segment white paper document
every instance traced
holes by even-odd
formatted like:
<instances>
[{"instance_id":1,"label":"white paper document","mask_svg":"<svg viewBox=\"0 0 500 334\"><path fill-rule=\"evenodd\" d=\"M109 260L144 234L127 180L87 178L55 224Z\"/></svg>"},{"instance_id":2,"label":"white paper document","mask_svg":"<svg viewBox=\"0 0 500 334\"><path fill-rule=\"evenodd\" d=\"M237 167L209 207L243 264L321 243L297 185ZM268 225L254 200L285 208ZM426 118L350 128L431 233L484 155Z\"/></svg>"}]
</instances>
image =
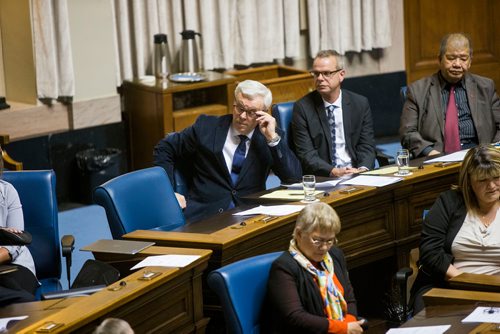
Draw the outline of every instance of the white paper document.
<instances>
[{"instance_id":1,"label":"white paper document","mask_svg":"<svg viewBox=\"0 0 500 334\"><path fill-rule=\"evenodd\" d=\"M427 164L439 162L462 162L468 150L463 150L461 151L455 152L450 154L427 160L423 163Z\"/></svg>"},{"instance_id":2,"label":"white paper document","mask_svg":"<svg viewBox=\"0 0 500 334\"><path fill-rule=\"evenodd\" d=\"M452 325L441 325L439 326L425 326L417 327L397 328L393 328L386 332L386 334L442 334L446 332L451 326Z\"/></svg>"},{"instance_id":3,"label":"white paper document","mask_svg":"<svg viewBox=\"0 0 500 334\"><path fill-rule=\"evenodd\" d=\"M462 322L474 322L495 323L500 323L500 307L477 307L472 313L462 320Z\"/></svg>"},{"instance_id":4,"label":"white paper document","mask_svg":"<svg viewBox=\"0 0 500 334\"><path fill-rule=\"evenodd\" d=\"M285 205L263 206L262 205L252 209L232 214L237 216L250 215L254 215L263 214L273 216L284 216L301 211L305 206L303 205Z\"/></svg>"},{"instance_id":5,"label":"white paper document","mask_svg":"<svg viewBox=\"0 0 500 334\"><path fill-rule=\"evenodd\" d=\"M400 181L404 179L400 177L379 176L365 175L360 175L341 183L344 184L351 185L370 186L381 187L395 183Z\"/></svg>"},{"instance_id":6,"label":"white paper document","mask_svg":"<svg viewBox=\"0 0 500 334\"><path fill-rule=\"evenodd\" d=\"M315 184L315 188L318 189L322 189L335 187L338 183L342 181L341 179L337 180L330 180L322 182L318 182ZM289 189L303 189L303 187L302 183L292 183L294 184L285 185L287 184L283 184L281 185Z\"/></svg>"},{"instance_id":7,"label":"white paper document","mask_svg":"<svg viewBox=\"0 0 500 334\"><path fill-rule=\"evenodd\" d=\"M7 327L10 321L17 321L22 320L28 318L28 316L16 316L18 317L14 317L0 318L0 332L6 331L7 329Z\"/></svg>"},{"instance_id":8,"label":"white paper document","mask_svg":"<svg viewBox=\"0 0 500 334\"><path fill-rule=\"evenodd\" d=\"M177 267L185 267L196 260L201 256L195 255L175 255L165 255L149 256L131 268L133 270L149 266Z\"/></svg>"}]
</instances>

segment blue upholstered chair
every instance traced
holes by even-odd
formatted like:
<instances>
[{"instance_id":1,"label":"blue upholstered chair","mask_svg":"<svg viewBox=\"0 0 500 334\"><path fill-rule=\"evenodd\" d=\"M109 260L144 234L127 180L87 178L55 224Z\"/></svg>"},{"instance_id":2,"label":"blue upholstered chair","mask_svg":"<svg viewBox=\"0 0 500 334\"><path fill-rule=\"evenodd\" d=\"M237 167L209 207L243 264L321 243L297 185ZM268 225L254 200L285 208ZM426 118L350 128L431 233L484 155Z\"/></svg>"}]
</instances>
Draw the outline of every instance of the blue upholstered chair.
<instances>
[{"instance_id":1,"label":"blue upholstered chair","mask_svg":"<svg viewBox=\"0 0 500 334\"><path fill-rule=\"evenodd\" d=\"M61 249L59 237L58 222L58 209L56 197L56 177L54 171L49 170L27 171L5 171L2 178L13 185L19 194L23 210L25 230L31 233L32 237L32 242L28 247L34 259L37 277L43 285L37 290L37 298L39 299L41 294L63 289L62 288L59 280L61 276ZM74 238L71 236L63 236L62 249L63 255L66 259L68 271L68 282L70 279L69 274L69 270L71 263L71 252L74 247Z\"/></svg>"},{"instance_id":2,"label":"blue upholstered chair","mask_svg":"<svg viewBox=\"0 0 500 334\"><path fill-rule=\"evenodd\" d=\"M121 175L101 185L94 190L94 202L104 207L113 239L121 239L122 235L140 229L170 230L185 224L185 218L175 196L171 183L164 169L160 167L151 167Z\"/></svg>"},{"instance_id":3,"label":"blue upholstered chair","mask_svg":"<svg viewBox=\"0 0 500 334\"><path fill-rule=\"evenodd\" d=\"M278 126L284 133L284 138L283 138L291 149L294 150L293 142L291 134L290 124L292 120L294 102L292 101L290 102L286 102L274 104L272 107L272 115L276 120Z\"/></svg>"},{"instance_id":4,"label":"blue upholstered chair","mask_svg":"<svg viewBox=\"0 0 500 334\"><path fill-rule=\"evenodd\" d=\"M260 320L262 304L265 297L267 283L271 266L274 260L282 254L282 252L275 252L244 259L215 270L209 273L207 280L210 288L215 291L218 296L221 303L226 325L226 332L236 334L247 334L251 333L256 334L260 333Z\"/></svg>"}]
</instances>

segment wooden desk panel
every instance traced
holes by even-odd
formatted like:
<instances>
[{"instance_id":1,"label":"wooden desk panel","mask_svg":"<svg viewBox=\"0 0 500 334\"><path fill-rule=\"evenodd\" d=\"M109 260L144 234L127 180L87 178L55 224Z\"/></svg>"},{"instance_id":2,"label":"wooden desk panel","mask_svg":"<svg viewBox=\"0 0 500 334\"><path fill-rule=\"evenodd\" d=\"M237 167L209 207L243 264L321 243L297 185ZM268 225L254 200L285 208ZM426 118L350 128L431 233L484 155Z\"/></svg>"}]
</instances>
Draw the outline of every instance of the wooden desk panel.
<instances>
[{"instance_id":1,"label":"wooden desk panel","mask_svg":"<svg viewBox=\"0 0 500 334\"><path fill-rule=\"evenodd\" d=\"M449 285L454 289L495 292L500 292L500 277L496 275L470 274L468 273L463 273L449 280Z\"/></svg>"},{"instance_id":2,"label":"wooden desk panel","mask_svg":"<svg viewBox=\"0 0 500 334\"><path fill-rule=\"evenodd\" d=\"M423 169L419 169L399 183L380 188L360 186L361 190L350 194L341 194L338 188L320 200L333 206L338 213L342 222L342 229L339 235L339 247L343 249L350 269L359 268L384 260L383 269L379 270L375 284L371 290L358 296L358 307L372 308L368 311L382 312L379 306L372 305L374 300L381 300L385 291L389 290L392 278L399 267L408 266L410 249L418 245L422 212L423 208L430 208L440 192L450 188L451 184L456 182L459 166L437 167L427 164ZM138 230L124 235L125 239L155 241L158 246L201 248L211 249L213 253L208 265L207 272L244 258L275 251L283 251L288 249L297 214L277 218L267 223L260 221L264 216L245 217L232 215L233 210L194 224L188 224L170 232ZM218 300L208 287L204 286L205 311L218 310ZM360 272L358 276L366 277L366 273ZM239 224L244 221L245 227Z\"/></svg>"},{"instance_id":3,"label":"wooden desk panel","mask_svg":"<svg viewBox=\"0 0 500 334\"><path fill-rule=\"evenodd\" d=\"M413 175L406 177L404 181L383 188L361 187L363 190L350 194L340 194L338 190L332 192L321 200L333 206L338 212L342 222L342 230L339 236L340 246L346 254L350 268L369 263L385 257L397 256L397 264L401 267L408 264L408 250L417 246L420 233L422 210L431 206L440 192L450 188L450 185L456 182L459 166L438 167L427 165L422 169L416 170ZM124 235L124 239L137 240L151 240L162 246L198 248L206 248L214 251L209 264L209 269L217 268L240 259L273 251L278 251L287 249L297 214L278 218L267 223L260 222L262 215L249 218L231 216L232 210L195 224L186 225L171 232L138 230ZM241 221L245 221L246 226L238 228ZM218 229L212 230L212 225L216 225Z\"/></svg>"},{"instance_id":4,"label":"wooden desk panel","mask_svg":"<svg viewBox=\"0 0 500 334\"><path fill-rule=\"evenodd\" d=\"M211 254L209 250L193 250L200 258L191 264L183 268L150 267L147 269L163 273L150 281L143 281L138 279L142 274L142 269L111 285L118 286L121 281L125 281L127 285L117 291L105 289L87 297L73 298L14 305L5 308L0 311L1 317L25 314L30 314L29 318L17 323L13 328L9 329L9 333L32 333L44 323L50 321L65 324L52 333L91 333L102 320L108 317L115 317L127 320L137 333L165 332L204 333L209 320L203 316L202 284L201 276L207 265L207 261Z\"/></svg>"}]
</instances>

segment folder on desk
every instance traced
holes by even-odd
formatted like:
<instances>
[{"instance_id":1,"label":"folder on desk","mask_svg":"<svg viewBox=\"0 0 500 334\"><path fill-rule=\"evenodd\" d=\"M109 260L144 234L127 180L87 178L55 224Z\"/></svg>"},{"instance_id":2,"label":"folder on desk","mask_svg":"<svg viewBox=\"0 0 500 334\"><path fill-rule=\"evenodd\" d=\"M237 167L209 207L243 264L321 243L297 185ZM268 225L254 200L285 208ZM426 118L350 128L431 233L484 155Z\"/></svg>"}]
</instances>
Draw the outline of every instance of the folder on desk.
<instances>
[{"instance_id":1,"label":"folder on desk","mask_svg":"<svg viewBox=\"0 0 500 334\"><path fill-rule=\"evenodd\" d=\"M82 251L87 251L108 253L129 254L133 255L155 244L154 242L139 241L119 240L114 240L102 239L80 249Z\"/></svg>"}]
</instances>

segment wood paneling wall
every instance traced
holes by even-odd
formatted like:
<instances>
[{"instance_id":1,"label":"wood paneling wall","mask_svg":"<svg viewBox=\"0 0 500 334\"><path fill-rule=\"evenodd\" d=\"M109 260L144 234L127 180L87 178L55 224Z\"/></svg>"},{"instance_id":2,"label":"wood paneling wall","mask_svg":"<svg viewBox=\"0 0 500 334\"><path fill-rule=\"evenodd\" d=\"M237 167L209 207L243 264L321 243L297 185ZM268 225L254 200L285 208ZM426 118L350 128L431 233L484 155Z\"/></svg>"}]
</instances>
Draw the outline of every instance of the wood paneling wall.
<instances>
[{"instance_id":1,"label":"wood paneling wall","mask_svg":"<svg viewBox=\"0 0 500 334\"><path fill-rule=\"evenodd\" d=\"M405 39L406 67L408 82L409 83L438 71L438 58L440 39L447 33L460 32L468 34L472 40L473 54L471 72L491 78L495 81L498 91L500 83L500 1L496 0L405 0L404 4L405 26Z\"/></svg>"}]
</instances>

